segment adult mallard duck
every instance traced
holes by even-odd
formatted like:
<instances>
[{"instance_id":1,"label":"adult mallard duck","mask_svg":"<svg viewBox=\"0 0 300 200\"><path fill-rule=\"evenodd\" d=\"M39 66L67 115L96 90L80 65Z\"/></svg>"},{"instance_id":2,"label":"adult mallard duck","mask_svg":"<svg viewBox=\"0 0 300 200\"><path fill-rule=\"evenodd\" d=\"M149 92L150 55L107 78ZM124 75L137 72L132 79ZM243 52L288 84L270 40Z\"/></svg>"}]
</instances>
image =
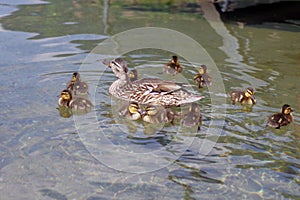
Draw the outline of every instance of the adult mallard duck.
<instances>
[{"instance_id":1,"label":"adult mallard duck","mask_svg":"<svg viewBox=\"0 0 300 200\"><path fill-rule=\"evenodd\" d=\"M84 98L80 97L72 98L72 94L70 90L63 90L60 95L60 97L58 100L58 105L64 107L70 108L73 110L77 111L81 111L86 112L91 110L93 106L93 104L88 100Z\"/></svg>"},{"instance_id":2,"label":"adult mallard duck","mask_svg":"<svg viewBox=\"0 0 300 200\"><path fill-rule=\"evenodd\" d=\"M187 112L183 112L182 117L181 124L184 126L189 127L196 126L200 127L200 126L202 122L202 116L200 110L199 105L195 103L191 103Z\"/></svg>"},{"instance_id":3,"label":"adult mallard duck","mask_svg":"<svg viewBox=\"0 0 300 200\"><path fill-rule=\"evenodd\" d=\"M282 107L281 112L274 114L273 115L269 117L267 125L271 127L273 127L277 129L280 129L281 126L285 126L292 122L294 119L292 115L293 109L288 104L284 104Z\"/></svg>"},{"instance_id":4,"label":"adult mallard duck","mask_svg":"<svg viewBox=\"0 0 300 200\"><path fill-rule=\"evenodd\" d=\"M76 94L80 95L84 95L88 94L88 84L85 82L81 81L80 76L81 75L77 72L74 72L72 76L71 82L70 80L67 84L67 89L73 92L73 94L78 95Z\"/></svg>"},{"instance_id":5,"label":"adult mallard duck","mask_svg":"<svg viewBox=\"0 0 300 200\"><path fill-rule=\"evenodd\" d=\"M202 88L204 86L211 86L212 82L212 78L208 75L207 70L207 69L206 65L201 65L199 69L198 70L198 75L197 73L194 77L194 81L198 84L198 88Z\"/></svg>"},{"instance_id":6,"label":"adult mallard duck","mask_svg":"<svg viewBox=\"0 0 300 200\"><path fill-rule=\"evenodd\" d=\"M230 98L231 96L231 100L232 104L234 104L238 102L242 104L246 104L250 105L252 104L256 104L256 100L254 96L254 89L250 87L249 87L244 91L233 91L229 93Z\"/></svg>"},{"instance_id":7,"label":"adult mallard duck","mask_svg":"<svg viewBox=\"0 0 300 200\"><path fill-rule=\"evenodd\" d=\"M164 70L165 73L175 75L178 73L180 73L184 70L183 69L178 60L178 57L176 56L172 56L171 61L166 64Z\"/></svg>"},{"instance_id":8,"label":"adult mallard duck","mask_svg":"<svg viewBox=\"0 0 300 200\"><path fill-rule=\"evenodd\" d=\"M149 104L153 105L170 106L179 106L183 104L194 102L203 98L203 96L195 95L189 92L183 88L184 84L172 82L173 81L166 81L156 78L145 78L134 81L131 81L127 73L128 71L127 66L125 61L119 58L111 61L104 61L103 63L110 67L118 79L114 82L112 84L109 89L109 93L118 99L122 99L131 102L135 102L139 104L143 104L147 105Z\"/></svg>"}]
</instances>

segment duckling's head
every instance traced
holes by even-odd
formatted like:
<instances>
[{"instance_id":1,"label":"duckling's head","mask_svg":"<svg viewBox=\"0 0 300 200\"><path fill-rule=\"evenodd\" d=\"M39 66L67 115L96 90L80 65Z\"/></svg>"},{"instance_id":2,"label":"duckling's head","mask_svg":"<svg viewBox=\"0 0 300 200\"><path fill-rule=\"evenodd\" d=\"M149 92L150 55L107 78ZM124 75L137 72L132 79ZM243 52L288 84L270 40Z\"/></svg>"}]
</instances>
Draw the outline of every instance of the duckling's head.
<instances>
[{"instance_id":1,"label":"duckling's head","mask_svg":"<svg viewBox=\"0 0 300 200\"><path fill-rule=\"evenodd\" d=\"M248 87L245 92L245 96L249 98L250 96L251 98L254 94L254 89L252 87Z\"/></svg>"},{"instance_id":2,"label":"duckling's head","mask_svg":"<svg viewBox=\"0 0 300 200\"><path fill-rule=\"evenodd\" d=\"M72 80L70 81L75 82L76 80L80 80L80 74L78 72L74 72L72 76Z\"/></svg>"},{"instance_id":3,"label":"duckling's head","mask_svg":"<svg viewBox=\"0 0 300 200\"><path fill-rule=\"evenodd\" d=\"M176 56L172 56L171 63L177 64L178 62L178 57Z\"/></svg>"},{"instance_id":4,"label":"duckling's head","mask_svg":"<svg viewBox=\"0 0 300 200\"><path fill-rule=\"evenodd\" d=\"M291 114L289 113L293 112L293 109L289 106L291 105L285 104L282 106L282 113L286 115Z\"/></svg>"},{"instance_id":5,"label":"duckling's head","mask_svg":"<svg viewBox=\"0 0 300 200\"><path fill-rule=\"evenodd\" d=\"M131 102L128 107L129 113L131 114L132 118L132 119L137 120L141 118L141 112L140 108L138 104L134 102Z\"/></svg>"},{"instance_id":6,"label":"duckling's head","mask_svg":"<svg viewBox=\"0 0 300 200\"><path fill-rule=\"evenodd\" d=\"M146 115L153 116L157 114L158 112L157 107L153 106L154 105L150 105L146 107L145 111Z\"/></svg>"},{"instance_id":7,"label":"duckling's head","mask_svg":"<svg viewBox=\"0 0 300 200\"><path fill-rule=\"evenodd\" d=\"M70 91L68 90L63 90L61 93L60 98L64 99L62 100L70 101L72 99L72 95Z\"/></svg>"},{"instance_id":8,"label":"duckling's head","mask_svg":"<svg viewBox=\"0 0 300 200\"><path fill-rule=\"evenodd\" d=\"M104 64L111 68L114 73L118 78L123 79L124 79L124 80L128 78L127 71L128 73L127 62L120 58L117 58L109 62L107 61L103 61Z\"/></svg>"},{"instance_id":9,"label":"duckling's head","mask_svg":"<svg viewBox=\"0 0 300 200\"><path fill-rule=\"evenodd\" d=\"M198 73L202 75L206 73L207 72L207 68L206 65L201 65L199 69L198 68Z\"/></svg>"},{"instance_id":10,"label":"duckling's head","mask_svg":"<svg viewBox=\"0 0 300 200\"><path fill-rule=\"evenodd\" d=\"M137 103L131 102L129 105L128 109L131 114L134 114L139 112L139 105Z\"/></svg>"},{"instance_id":11,"label":"duckling's head","mask_svg":"<svg viewBox=\"0 0 300 200\"><path fill-rule=\"evenodd\" d=\"M137 75L138 77L137 70L134 69L129 72L129 76L130 80L135 81L133 80L137 80Z\"/></svg>"}]
</instances>

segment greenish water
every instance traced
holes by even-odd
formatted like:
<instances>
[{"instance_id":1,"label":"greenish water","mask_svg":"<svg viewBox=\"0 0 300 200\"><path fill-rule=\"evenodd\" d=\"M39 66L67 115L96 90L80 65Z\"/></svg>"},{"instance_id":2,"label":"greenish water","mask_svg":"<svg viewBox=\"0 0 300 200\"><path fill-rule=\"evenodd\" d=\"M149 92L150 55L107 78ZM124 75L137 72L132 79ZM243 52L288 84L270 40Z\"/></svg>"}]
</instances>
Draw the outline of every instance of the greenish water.
<instances>
[{"instance_id":1,"label":"greenish water","mask_svg":"<svg viewBox=\"0 0 300 200\"><path fill-rule=\"evenodd\" d=\"M300 94L299 89L300 67L299 27L294 23L267 23L248 26L235 23L221 24L213 24L204 18L200 9L186 7L182 9L170 10L168 6L152 11L149 5L140 6L114 2L106 5L101 1L20 1L13 3L6 1L0 1L0 21L1 61L0 90L2 95L0 107L0 151L0 182L1 198L6 199L265 199L300 199L300 152L299 148L300 128L299 112L300 108ZM200 132L196 134L188 134L178 125L161 128L138 122L127 122L116 117L113 104L118 104L110 100L108 89L115 78L111 71L100 64L103 56L91 51L100 43L111 36L124 31L140 27L160 27L178 31L192 38L203 46L215 63L221 75L225 89L224 94L216 94L206 88L194 91L207 97L199 103L204 120ZM81 73L85 79L95 91L89 98L95 97L95 110L87 115L62 118L57 110L57 96L71 78L72 72L82 69L82 65L91 65L93 70L86 70ZM184 67L183 76L172 77L163 75L161 66L169 60L173 52L154 49L143 49L129 52L123 55L128 62L130 70L136 68L142 77L160 77L193 83L194 69L188 61L182 58L181 62ZM223 96L232 89L244 88L250 85L255 88L258 103L250 110L246 110L242 107L230 105L228 101L223 104L211 106L210 97ZM278 130L265 127L268 116L278 111L285 102L294 108L295 122ZM226 106L226 114L217 112ZM190 48L183 44L182 48ZM216 124L210 125L214 119ZM91 121L96 117L97 122ZM92 59L85 59L92 55Z\"/></svg>"}]
</instances>

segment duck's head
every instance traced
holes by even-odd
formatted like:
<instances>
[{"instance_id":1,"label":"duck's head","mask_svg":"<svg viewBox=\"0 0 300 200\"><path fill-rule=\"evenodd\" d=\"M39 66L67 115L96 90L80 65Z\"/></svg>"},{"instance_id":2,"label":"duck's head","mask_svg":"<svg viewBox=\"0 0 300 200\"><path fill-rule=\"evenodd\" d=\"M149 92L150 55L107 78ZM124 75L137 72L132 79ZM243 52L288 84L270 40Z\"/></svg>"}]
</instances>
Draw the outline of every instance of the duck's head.
<instances>
[{"instance_id":1,"label":"duck's head","mask_svg":"<svg viewBox=\"0 0 300 200\"><path fill-rule=\"evenodd\" d=\"M178 57L176 56L172 56L171 63L177 64L178 62Z\"/></svg>"},{"instance_id":2,"label":"duck's head","mask_svg":"<svg viewBox=\"0 0 300 200\"><path fill-rule=\"evenodd\" d=\"M117 58L111 61L103 61L103 65L104 64L111 68L114 73L118 78L123 79L124 79L124 80L128 78L127 71L128 73L127 62L120 58Z\"/></svg>"},{"instance_id":3,"label":"duck's head","mask_svg":"<svg viewBox=\"0 0 300 200\"><path fill-rule=\"evenodd\" d=\"M60 95L60 98L64 99L62 100L70 101L72 99L72 95L70 91L68 90L63 90Z\"/></svg>"},{"instance_id":4,"label":"duck's head","mask_svg":"<svg viewBox=\"0 0 300 200\"><path fill-rule=\"evenodd\" d=\"M207 68L206 65L201 65L199 69L198 68L198 73L202 75L206 73L207 72Z\"/></svg>"},{"instance_id":5,"label":"duck's head","mask_svg":"<svg viewBox=\"0 0 300 200\"><path fill-rule=\"evenodd\" d=\"M291 114L289 113L293 112L293 109L289 106L291 105L285 104L282 106L282 113L286 115Z\"/></svg>"},{"instance_id":6,"label":"duck's head","mask_svg":"<svg viewBox=\"0 0 300 200\"><path fill-rule=\"evenodd\" d=\"M72 77L71 81L74 82L77 80L80 80L80 74L78 72L74 72L72 76Z\"/></svg>"},{"instance_id":7,"label":"duck's head","mask_svg":"<svg viewBox=\"0 0 300 200\"><path fill-rule=\"evenodd\" d=\"M137 120L141 118L141 110L138 104L134 102L131 102L128 107L128 110L130 114L131 115L133 120Z\"/></svg>"},{"instance_id":8,"label":"duck's head","mask_svg":"<svg viewBox=\"0 0 300 200\"><path fill-rule=\"evenodd\" d=\"M153 116L157 114L158 112L158 108L157 107L153 105L150 105L146 107L145 112L146 115Z\"/></svg>"},{"instance_id":9,"label":"duck's head","mask_svg":"<svg viewBox=\"0 0 300 200\"><path fill-rule=\"evenodd\" d=\"M248 97L248 98L253 96L254 94L254 89L252 87L248 87L245 91L245 96Z\"/></svg>"}]
</instances>

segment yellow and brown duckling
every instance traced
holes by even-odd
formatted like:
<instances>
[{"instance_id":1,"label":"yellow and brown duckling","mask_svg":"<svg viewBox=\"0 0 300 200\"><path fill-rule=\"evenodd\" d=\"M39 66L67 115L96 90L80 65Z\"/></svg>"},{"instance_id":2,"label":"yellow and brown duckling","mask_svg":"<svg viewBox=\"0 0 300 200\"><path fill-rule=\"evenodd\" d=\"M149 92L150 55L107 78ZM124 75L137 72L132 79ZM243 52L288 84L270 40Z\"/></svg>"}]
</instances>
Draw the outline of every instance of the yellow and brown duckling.
<instances>
[{"instance_id":1,"label":"yellow and brown duckling","mask_svg":"<svg viewBox=\"0 0 300 200\"><path fill-rule=\"evenodd\" d=\"M231 98L232 105L233 104L238 103L250 105L256 104L256 100L254 96L254 89L251 87L247 87L245 91L233 91L229 93L229 95Z\"/></svg>"},{"instance_id":2,"label":"yellow and brown duckling","mask_svg":"<svg viewBox=\"0 0 300 200\"><path fill-rule=\"evenodd\" d=\"M172 56L171 61L166 64L165 67L164 72L168 74L175 75L178 73L180 73L184 70L183 69L181 65L178 60L178 57L176 56Z\"/></svg>"},{"instance_id":3,"label":"yellow and brown duckling","mask_svg":"<svg viewBox=\"0 0 300 200\"><path fill-rule=\"evenodd\" d=\"M198 70L198 75L197 73L194 77L194 81L198 84L198 88L201 88L205 86L211 86L212 82L212 78L208 75L207 70L207 69L206 65L201 65L199 69Z\"/></svg>"},{"instance_id":4,"label":"yellow and brown duckling","mask_svg":"<svg viewBox=\"0 0 300 200\"><path fill-rule=\"evenodd\" d=\"M281 126L285 126L292 122L293 122L294 119L292 114L293 110L288 104L284 104L282 107L281 112L273 114L273 115L269 117L267 125L270 127L273 127L277 129L280 129Z\"/></svg>"},{"instance_id":5,"label":"yellow and brown duckling","mask_svg":"<svg viewBox=\"0 0 300 200\"><path fill-rule=\"evenodd\" d=\"M159 123L173 123L176 116L176 113L169 108L164 108L163 106L151 105L147 105L144 110L143 108L141 113L143 121L154 124Z\"/></svg>"},{"instance_id":6,"label":"yellow and brown duckling","mask_svg":"<svg viewBox=\"0 0 300 200\"><path fill-rule=\"evenodd\" d=\"M183 113L182 116L181 124L186 127L189 127L198 126L199 129L202 122L202 116L200 110L199 105L195 103L191 103L189 107L188 111Z\"/></svg>"},{"instance_id":7,"label":"yellow and brown duckling","mask_svg":"<svg viewBox=\"0 0 300 200\"><path fill-rule=\"evenodd\" d=\"M71 82L70 80L67 84L67 89L73 92L73 94L78 95L84 95L88 94L88 84L85 82L81 81L80 76L81 75L77 72L74 72L72 76Z\"/></svg>"},{"instance_id":8,"label":"yellow and brown duckling","mask_svg":"<svg viewBox=\"0 0 300 200\"><path fill-rule=\"evenodd\" d=\"M138 79L138 75L137 70L134 69L129 72L129 77L130 81L136 81Z\"/></svg>"},{"instance_id":9,"label":"yellow and brown duckling","mask_svg":"<svg viewBox=\"0 0 300 200\"><path fill-rule=\"evenodd\" d=\"M141 112L140 108L138 104L134 102L130 102L129 105L126 105L126 108L122 109L119 111L119 115L122 117L124 117L131 120L136 120L141 119Z\"/></svg>"},{"instance_id":10,"label":"yellow and brown duckling","mask_svg":"<svg viewBox=\"0 0 300 200\"><path fill-rule=\"evenodd\" d=\"M63 90L60 95L60 97L58 100L58 105L64 107L71 108L72 110L79 111L87 112L91 110L93 108L93 104L88 100L84 98L80 97L72 98L72 92L69 90Z\"/></svg>"}]
</instances>

